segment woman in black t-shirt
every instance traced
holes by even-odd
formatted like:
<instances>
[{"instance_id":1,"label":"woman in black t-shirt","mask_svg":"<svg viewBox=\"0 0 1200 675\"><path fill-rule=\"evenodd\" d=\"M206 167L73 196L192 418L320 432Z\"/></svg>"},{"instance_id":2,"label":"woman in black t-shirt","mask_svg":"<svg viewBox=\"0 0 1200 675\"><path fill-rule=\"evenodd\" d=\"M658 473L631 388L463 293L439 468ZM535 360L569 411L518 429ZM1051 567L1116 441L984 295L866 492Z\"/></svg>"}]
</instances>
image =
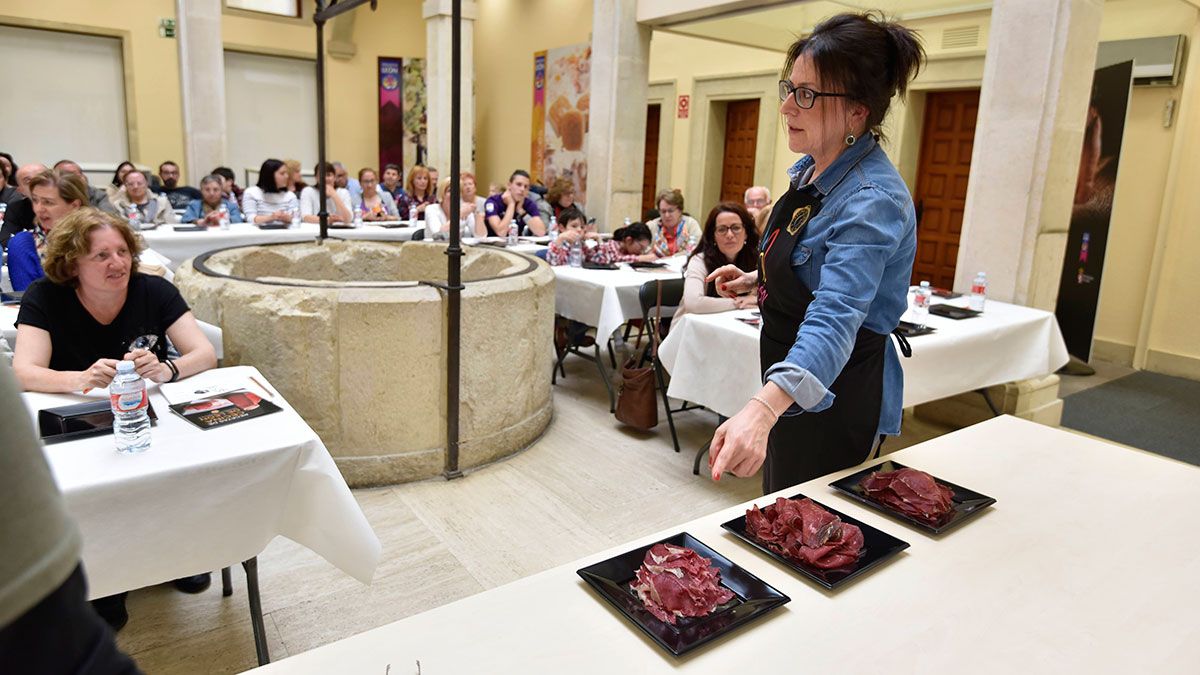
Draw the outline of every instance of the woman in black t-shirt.
<instances>
[{"instance_id":1,"label":"woman in black t-shirt","mask_svg":"<svg viewBox=\"0 0 1200 675\"><path fill-rule=\"evenodd\" d=\"M60 221L49 234L44 263L45 275L25 291L17 321L18 329L13 358L14 371L25 390L55 393L75 392L108 386L114 376L118 360L132 360L139 374L154 382L168 382L216 367L215 353L177 289L163 278L136 273L138 257L144 246L123 220L89 207L77 210ZM144 335L156 335L157 343L152 350L130 348L133 341ZM167 361L167 338L182 356L174 361Z\"/></svg>"}]
</instances>

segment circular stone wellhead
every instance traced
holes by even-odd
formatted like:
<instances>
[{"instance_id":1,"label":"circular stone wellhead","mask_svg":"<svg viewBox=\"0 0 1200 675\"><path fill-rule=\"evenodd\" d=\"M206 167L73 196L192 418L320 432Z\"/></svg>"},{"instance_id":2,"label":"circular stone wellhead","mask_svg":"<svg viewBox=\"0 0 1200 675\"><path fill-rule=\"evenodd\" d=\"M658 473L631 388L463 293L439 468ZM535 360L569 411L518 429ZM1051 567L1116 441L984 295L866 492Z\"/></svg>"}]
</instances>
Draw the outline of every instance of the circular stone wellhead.
<instances>
[{"instance_id":1,"label":"circular stone wellhead","mask_svg":"<svg viewBox=\"0 0 1200 675\"><path fill-rule=\"evenodd\" d=\"M447 305L444 292L426 282L446 283L446 244L329 239L324 242L283 243L229 248L203 254L181 265L174 280L197 317L223 329L224 365L253 365L259 369L323 440L351 487L392 484L440 475L445 462ZM552 417L549 371L553 365L554 273L544 261L496 247L464 247L462 270L460 413L460 468L469 469L512 454L526 447L542 433Z\"/></svg>"}]
</instances>

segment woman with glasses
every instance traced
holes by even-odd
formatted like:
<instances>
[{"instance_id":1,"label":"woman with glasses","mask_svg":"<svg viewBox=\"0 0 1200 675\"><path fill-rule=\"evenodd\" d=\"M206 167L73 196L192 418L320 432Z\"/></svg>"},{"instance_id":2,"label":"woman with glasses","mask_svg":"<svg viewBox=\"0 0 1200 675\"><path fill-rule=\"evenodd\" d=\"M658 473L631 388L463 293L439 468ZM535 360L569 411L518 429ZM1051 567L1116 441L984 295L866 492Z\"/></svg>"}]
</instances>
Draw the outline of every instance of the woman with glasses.
<instances>
[{"instance_id":1,"label":"woman with glasses","mask_svg":"<svg viewBox=\"0 0 1200 675\"><path fill-rule=\"evenodd\" d=\"M904 313L916 244L916 216L910 193L879 144L880 127L894 96L903 94L922 63L924 52L913 31L869 13L836 15L790 46L780 86L781 112L786 124L789 149L804 156L789 169L790 189L775 203L759 249L758 270L747 273L730 264L707 276L726 298L757 291L763 320L759 352L764 385L739 413L718 428L711 443L710 466L715 481L726 471L747 478L763 468L763 491L768 493L861 463L872 455L883 436L899 434L903 380L896 348L889 336Z\"/></svg>"},{"instance_id":2,"label":"woman with glasses","mask_svg":"<svg viewBox=\"0 0 1200 675\"><path fill-rule=\"evenodd\" d=\"M399 220L399 213L395 201L391 193L381 187L375 171L370 168L362 168L358 173L359 182L363 190L361 197L354 198L355 203L354 209L361 213L364 221L376 221Z\"/></svg>"},{"instance_id":3,"label":"woman with glasses","mask_svg":"<svg viewBox=\"0 0 1200 675\"><path fill-rule=\"evenodd\" d=\"M699 223L692 217L684 213L684 198L678 189L660 191L655 201L660 216L646 223L652 235L652 251L660 257L668 257L676 255L690 253L698 243L702 233Z\"/></svg>"},{"instance_id":4,"label":"woman with glasses","mask_svg":"<svg viewBox=\"0 0 1200 675\"><path fill-rule=\"evenodd\" d=\"M681 303L675 317L688 313L713 313L737 309L757 308L757 293L749 292L733 297L720 297L714 284L705 280L709 274L727 265L732 265L745 272L752 272L757 266L758 233L749 212L741 205L734 202L722 202L713 208L708 215L701 240L688 260L684 275L684 289Z\"/></svg>"}]
</instances>

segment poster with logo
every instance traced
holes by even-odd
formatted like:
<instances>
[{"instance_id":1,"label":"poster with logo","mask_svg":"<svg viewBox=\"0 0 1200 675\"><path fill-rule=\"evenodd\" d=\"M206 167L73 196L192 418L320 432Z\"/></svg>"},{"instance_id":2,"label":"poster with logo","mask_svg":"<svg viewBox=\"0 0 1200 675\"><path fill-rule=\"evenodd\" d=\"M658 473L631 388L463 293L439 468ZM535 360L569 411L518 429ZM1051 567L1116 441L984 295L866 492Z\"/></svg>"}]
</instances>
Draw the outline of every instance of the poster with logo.
<instances>
[{"instance_id":1,"label":"poster with logo","mask_svg":"<svg viewBox=\"0 0 1200 675\"><path fill-rule=\"evenodd\" d=\"M1090 360L1094 332L1121 148L1132 83L1132 61L1097 69L1095 73L1084 131L1084 137L1056 309L1056 315L1070 354L1085 361Z\"/></svg>"},{"instance_id":2,"label":"poster with logo","mask_svg":"<svg viewBox=\"0 0 1200 675\"><path fill-rule=\"evenodd\" d=\"M378 85L379 89L379 167L392 163L400 165L404 174L414 165L425 161L427 150L426 130L427 114L424 59L415 58L407 59L380 57L378 61L379 69Z\"/></svg>"},{"instance_id":3,"label":"poster with logo","mask_svg":"<svg viewBox=\"0 0 1200 675\"><path fill-rule=\"evenodd\" d=\"M534 56L534 106L531 172L534 179L550 188L557 179L567 177L575 183L575 202L582 207L586 202L587 176L586 143L590 97L590 44L586 43L537 52Z\"/></svg>"}]
</instances>

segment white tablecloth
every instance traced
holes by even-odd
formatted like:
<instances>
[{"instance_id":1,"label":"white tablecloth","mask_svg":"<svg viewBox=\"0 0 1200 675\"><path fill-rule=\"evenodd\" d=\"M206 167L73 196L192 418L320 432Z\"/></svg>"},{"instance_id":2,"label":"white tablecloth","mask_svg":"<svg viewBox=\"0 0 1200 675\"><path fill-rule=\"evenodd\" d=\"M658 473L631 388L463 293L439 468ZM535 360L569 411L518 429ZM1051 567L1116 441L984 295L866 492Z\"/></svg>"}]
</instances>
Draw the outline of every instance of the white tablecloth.
<instances>
[{"instance_id":1,"label":"white tablecloth","mask_svg":"<svg viewBox=\"0 0 1200 675\"><path fill-rule=\"evenodd\" d=\"M852 469L779 492L780 497L803 493L912 544L904 553L837 591L825 591L723 531L718 524L745 513L747 502L486 592L269 665L263 671L294 674L331 673L414 672L417 659L426 673L744 673L936 673L941 672L1194 673L1200 660L1200 539L1192 535L1200 468L1010 417L999 417L888 456L999 500L993 507L940 537L929 536L834 493L826 484ZM792 598L790 604L682 658L672 658L644 636L579 579L575 570L684 530ZM773 502L773 496L753 500L761 506Z\"/></svg>"},{"instance_id":2,"label":"white tablecloth","mask_svg":"<svg viewBox=\"0 0 1200 675\"><path fill-rule=\"evenodd\" d=\"M20 310L18 305L0 305L0 336L7 340L10 348L15 347L16 328L15 323ZM221 328L205 322L197 320L198 325L213 346L218 359L223 358L223 333Z\"/></svg>"},{"instance_id":3,"label":"white tablecloth","mask_svg":"<svg viewBox=\"0 0 1200 675\"><path fill-rule=\"evenodd\" d=\"M232 224L229 230L214 228L197 232L176 232L168 225L140 233L147 245L170 260L170 266L173 271L186 260L205 252L230 247L274 243L311 241L319 235L319 225L305 222L297 229L263 230L251 224ZM330 238L349 239L367 239L389 241L409 241L417 230L422 230L423 226L384 227L372 224L353 229L329 228Z\"/></svg>"},{"instance_id":4,"label":"white tablecloth","mask_svg":"<svg viewBox=\"0 0 1200 675\"><path fill-rule=\"evenodd\" d=\"M956 320L930 315L925 323L937 332L910 339L912 358L899 358L904 372L903 406L907 407L998 384L1041 376L1054 372L1069 360L1055 316L1050 312L989 300L983 315L970 319ZM659 355L672 377L667 392L673 397L693 402L726 416L735 415L760 387L759 329L741 322L738 317L751 317L749 309L706 315L688 314L673 323Z\"/></svg>"},{"instance_id":5,"label":"white tablecloth","mask_svg":"<svg viewBox=\"0 0 1200 675\"><path fill-rule=\"evenodd\" d=\"M171 412L156 385L149 395L159 421L152 431L153 445L148 451L133 456L116 453L111 435L47 445L45 451L67 505L83 536L83 562L88 574L91 597L99 597L229 566L258 555L275 536L284 536L306 546L361 582L369 584L381 555L380 543L320 439L277 393L269 394L249 382L250 375L265 383L266 379L253 367L241 366L209 371L183 381L198 388L214 383L241 382L280 405L282 412L215 429L201 431ZM87 395L24 394L25 401L36 423L36 410L106 396L104 391Z\"/></svg>"},{"instance_id":6,"label":"white tablecloth","mask_svg":"<svg viewBox=\"0 0 1200 675\"><path fill-rule=\"evenodd\" d=\"M556 283L556 314L595 327L598 341L602 342L621 325L630 319L641 318L642 312L638 292L643 283L659 278L681 278L684 256L665 259L669 268L638 270L622 264L618 270L599 270L555 265Z\"/></svg>"}]
</instances>

